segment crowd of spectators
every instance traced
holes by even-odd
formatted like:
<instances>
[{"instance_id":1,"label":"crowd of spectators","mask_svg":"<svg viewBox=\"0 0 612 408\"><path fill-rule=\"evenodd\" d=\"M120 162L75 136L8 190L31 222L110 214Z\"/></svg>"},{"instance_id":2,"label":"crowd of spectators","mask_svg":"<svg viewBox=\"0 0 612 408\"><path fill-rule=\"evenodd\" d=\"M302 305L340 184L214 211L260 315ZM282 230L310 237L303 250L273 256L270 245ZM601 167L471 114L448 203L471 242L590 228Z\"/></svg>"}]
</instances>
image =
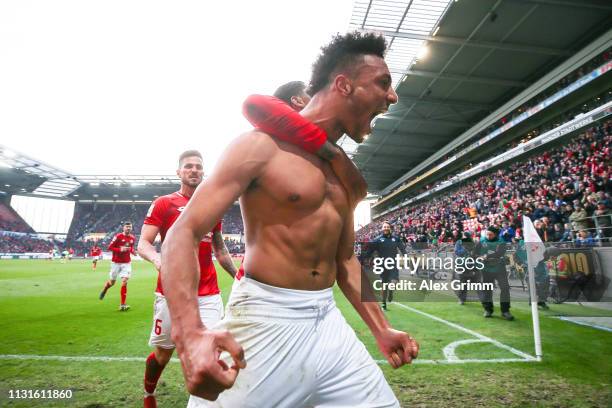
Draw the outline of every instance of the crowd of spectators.
<instances>
[{"instance_id":1,"label":"crowd of spectators","mask_svg":"<svg viewBox=\"0 0 612 408\"><path fill-rule=\"evenodd\" d=\"M580 106L579 106L552 119L545 124L527 133L523 138L514 140L501 147L492 153L488 153L488 157L495 157L523 144L534 138L543 134L564 123L575 118L576 115L587 112L612 100L612 91L607 91ZM435 182L426 185L414 193L415 196L426 191L433 189L446 182L454 178L458 174L468 170L474 166L480 164L479 160L474 162L465 164L462 168Z\"/></svg>"},{"instance_id":2,"label":"crowd of spectators","mask_svg":"<svg viewBox=\"0 0 612 408\"><path fill-rule=\"evenodd\" d=\"M612 236L611 210L612 206L612 121L608 121L583 132L565 144L475 179L454 189L442 192L428 201L400 208L372 222L357 232L357 240L367 241L380 233L382 222L387 221L393 224L396 232L407 241L437 244L443 242L454 242L465 230L477 237L481 236L488 226L498 227L500 238L509 242L522 236L522 215L530 216L544 242L554 242L565 241L588 245L598 242L609 243Z\"/></svg>"},{"instance_id":3,"label":"crowd of spectators","mask_svg":"<svg viewBox=\"0 0 612 408\"><path fill-rule=\"evenodd\" d=\"M233 205L225 214L223 220L223 233L230 234L243 234L244 232L243 222L239 205Z\"/></svg>"},{"instance_id":4,"label":"crowd of spectators","mask_svg":"<svg viewBox=\"0 0 612 408\"><path fill-rule=\"evenodd\" d=\"M11 208L7 206L0 202L0 231L8 231L30 233L34 232L31 227L20 218Z\"/></svg>"},{"instance_id":5,"label":"crowd of spectators","mask_svg":"<svg viewBox=\"0 0 612 408\"><path fill-rule=\"evenodd\" d=\"M245 244L240 242L237 240L227 238L223 238L226 246L231 254L244 254L245 250Z\"/></svg>"},{"instance_id":6,"label":"crowd of spectators","mask_svg":"<svg viewBox=\"0 0 612 408\"><path fill-rule=\"evenodd\" d=\"M76 241L80 240L90 233L107 233L106 240L110 239L115 234L121 230L122 223L130 220L133 224L135 232L139 232L142 226L145 216L150 204L117 204L79 203L76 207L73 219L68 234L68 238Z\"/></svg>"},{"instance_id":7,"label":"crowd of spectators","mask_svg":"<svg viewBox=\"0 0 612 408\"><path fill-rule=\"evenodd\" d=\"M26 235L17 236L3 235L0 238L0 253L21 253L30 252L47 253L51 250L56 248L61 245L61 242L57 241L33 237Z\"/></svg>"},{"instance_id":8,"label":"crowd of spectators","mask_svg":"<svg viewBox=\"0 0 612 408\"><path fill-rule=\"evenodd\" d=\"M524 104L485 129L464 142L438 160L431 164L432 167L445 161L478 140L483 138L495 131L525 112L529 110L584 76L589 74L595 69L612 60L612 46L605 51L585 64L532 98ZM557 118L558 120L549 122L550 126L544 126L539 130L540 134L545 132L551 129L554 123L558 121L561 123L581 112L573 111L563 114L564 118ZM536 134L528 134L525 141L538 135ZM610 92L606 92L605 96L609 101Z\"/></svg>"},{"instance_id":9,"label":"crowd of spectators","mask_svg":"<svg viewBox=\"0 0 612 408\"><path fill-rule=\"evenodd\" d=\"M71 248L74 252L74 256L87 256L93 243L91 239L85 240L89 234L104 234L104 236L96 239L97 245L105 250L116 233L121 232L123 221L131 221L134 227L133 231L137 240L150 204L107 204L79 203L76 207L71 225L65 241L47 240L24 235L3 240L0 246L0 252L10 253L33 252L47 252L53 249L59 252ZM223 233L244 235L242 220L239 205L233 205L223 217ZM23 227L18 221L12 221L4 217L0 219L0 230L34 233L34 231L28 226ZM244 244L234 240L227 240L226 244L231 253L244 253Z\"/></svg>"}]
</instances>

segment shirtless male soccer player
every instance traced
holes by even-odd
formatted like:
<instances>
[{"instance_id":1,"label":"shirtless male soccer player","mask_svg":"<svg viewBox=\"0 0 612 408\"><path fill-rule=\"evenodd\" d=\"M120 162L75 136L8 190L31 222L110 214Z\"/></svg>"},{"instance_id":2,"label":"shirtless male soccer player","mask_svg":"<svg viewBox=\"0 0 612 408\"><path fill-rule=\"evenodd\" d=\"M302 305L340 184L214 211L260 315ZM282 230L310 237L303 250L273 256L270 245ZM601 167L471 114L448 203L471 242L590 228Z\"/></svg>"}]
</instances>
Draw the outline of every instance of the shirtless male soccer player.
<instances>
[{"instance_id":1,"label":"shirtless male soccer player","mask_svg":"<svg viewBox=\"0 0 612 408\"><path fill-rule=\"evenodd\" d=\"M181 216L167 234L162 253L162 279L173 323L173 339L176 344L189 392L217 403L191 397L188 406L250 406L254 407L349 406L398 407L398 402L379 368L335 306L331 289L335 281L373 333L380 350L394 368L410 362L418 354L418 344L406 333L392 329L376 302L362 302L361 268L353 252L354 236L352 211L345 191L327 162L298 148L254 130L241 136L229 146L208 180L200 185ZM326 131L329 139L334 142L345 133L358 143L370 132L371 120L398 100L384 59L385 42L383 37L373 34L350 33L336 37L325 47L314 66L310 87L311 101L301 114ZM246 235L245 277L235 281L223 321L209 329L203 326L199 317L196 298L197 270L196 246L201 236L211 229L224 212L240 196ZM232 358L219 353L226 350Z\"/></svg>"}]
</instances>

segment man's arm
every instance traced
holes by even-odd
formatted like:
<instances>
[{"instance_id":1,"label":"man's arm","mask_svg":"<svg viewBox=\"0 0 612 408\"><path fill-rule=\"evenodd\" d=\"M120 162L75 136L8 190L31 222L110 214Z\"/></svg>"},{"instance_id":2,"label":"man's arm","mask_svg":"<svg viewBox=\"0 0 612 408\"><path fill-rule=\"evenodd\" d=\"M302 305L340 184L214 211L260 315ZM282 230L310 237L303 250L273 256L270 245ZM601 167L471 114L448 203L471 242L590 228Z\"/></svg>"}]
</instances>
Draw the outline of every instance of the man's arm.
<instances>
[{"instance_id":1,"label":"man's arm","mask_svg":"<svg viewBox=\"0 0 612 408\"><path fill-rule=\"evenodd\" d=\"M375 299L372 289L368 284L362 285L362 280L368 279L362 271L361 266L353 251L354 235L352 210L349 215L346 219L339 245L337 256L338 269L337 282L341 290L370 329L376 340L380 350L385 356L392 367L397 368L412 361L418 354L418 343L406 333L395 330L391 327L376 301L363 302L362 298Z\"/></svg>"},{"instance_id":2,"label":"man's arm","mask_svg":"<svg viewBox=\"0 0 612 408\"><path fill-rule=\"evenodd\" d=\"M222 233L219 231L215 231L213 234L212 245L215 256L217 260L224 270L228 272L233 278L236 276L237 272L236 266L234 264L230 254L225 244Z\"/></svg>"},{"instance_id":3,"label":"man's arm","mask_svg":"<svg viewBox=\"0 0 612 408\"><path fill-rule=\"evenodd\" d=\"M143 224L140 239L137 246L138 254L144 259L152 263L159 272L161 268L161 257L154 246L154 242L159 232L159 227L155 226L156 225Z\"/></svg>"},{"instance_id":4,"label":"man's arm","mask_svg":"<svg viewBox=\"0 0 612 408\"><path fill-rule=\"evenodd\" d=\"M117 236L115 235L108 247L108 251L109 250L113 252L125 252L124 248L119 246L116 244L117 240Z\"/></svg>"},{"instance_id":5,"label":"man's arm","mask_svg":"<svg viewBox=\"0 0 612 408\"><path fill-rule=\"evenodd\" d=\"M357 168L341 148L330 142L325 131L302 116L285 102L273 96L251 95L245 101L243 105L243 114L255 127L261 129L272 136L295 145L330 162L332 169L341 182L348 193L351 206L355 207L367 195L367 183Z\"/></svg>"},{"instance_id":6,"label":"man's arm","mask_svg":"<svg viewBox=\"0 0 612 408\"><path fill-rule=\"evenodd\" d=\"M268 136L259 132L250 132L236 139L225 151L209 178L200 184L183 212L166 235L162 249L162 265L161 276L165 294L172 319L172 334L182 365L188 391L192 394L208 399L215 400L222 391L232 386L240 368L245 368L244 352L228 331L208 331L201 322L197 300L197 288L199 277L199 268L197 254L199 243L204 235L211 230L229 207L263 171L267 162L272 158L278 147ZM219 350L227 350L233 359L235 364L230 368L219 359Z\"/></svg>"},{"instance_id":7,"label":"man's arm","mask_svg":"<svg viewBox=\"0 0 612 408\"><path fill-rule=\"evenodd\" d=\"M365 198L367 194L367 183L359 170L342 149L332 144L328 141L319 151L326 149L326 145L330 145L329 149L335 149L334 155L327 159L330 163L332 169L345 188L349 196L349 200L351 208L355 208L359 202ZM318 155L324 157L319 152Z\"/></svg>"}]
</instances>

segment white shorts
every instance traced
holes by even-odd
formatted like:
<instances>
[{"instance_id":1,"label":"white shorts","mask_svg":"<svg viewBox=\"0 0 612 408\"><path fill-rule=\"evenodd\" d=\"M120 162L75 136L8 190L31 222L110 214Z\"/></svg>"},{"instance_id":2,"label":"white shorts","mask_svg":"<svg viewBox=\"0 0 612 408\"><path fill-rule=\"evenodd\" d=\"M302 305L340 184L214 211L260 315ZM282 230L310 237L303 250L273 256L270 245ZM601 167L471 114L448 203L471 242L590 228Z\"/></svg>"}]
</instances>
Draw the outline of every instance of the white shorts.
<instances>
[{"instance_id":1,"label":"white shorts","mask_svg":"<svg viewBox=\"0 0 612 408\"><path fill-rule=\"evenodd\" d=\"M174 349L175 346L171 339L171 321L166 299L163 295L156 293L156 299L154 303L154 310L153 325L150 336L149 342L149 346L153 347L157 346L166 349ZM220 294L205 296L198 297L200 316L203 324L208 327L212 326L221 320L223 316L223 304Z\"/></svg>"},{"instance_id":2,"label":"white shorts","mask_svg":"<svg viewBox=\"0 0 612 408\"><path fill-rule=\"evenodd\" d=\"M131 278L131 263L119 263L111 262L111 267L109 277L110 275L110 279L114 281L117 280L117 277L122 278Z\"/></svg>"},{"instance_id":3,"label":"white shorts","mask_svg":"<svg viewBox=\"0 0 612 408\"><path fill-rule=\"evenodd\" d=\"M92 260L95 261L99 260L100 256L94 256L93 255Z\"/></svg>"},{"instance_id":4,"label":"white shorts","mask_svg":"<svg viewBox=\"0 0 612 408\"><path fill-rule=\"evenodd\" d=\"M331 288L318 291L293 290L269 286L248 278L244 277L234 283L224 318L212 329L228 329L244 349L247 367L240 371L233 387L221 393L215 402L191 396L187 408L211 407L399 407L399 403L379 368L335 305ZM231 366L231 358L223 352L223 359Z\"/></svg>"}]
</instances>

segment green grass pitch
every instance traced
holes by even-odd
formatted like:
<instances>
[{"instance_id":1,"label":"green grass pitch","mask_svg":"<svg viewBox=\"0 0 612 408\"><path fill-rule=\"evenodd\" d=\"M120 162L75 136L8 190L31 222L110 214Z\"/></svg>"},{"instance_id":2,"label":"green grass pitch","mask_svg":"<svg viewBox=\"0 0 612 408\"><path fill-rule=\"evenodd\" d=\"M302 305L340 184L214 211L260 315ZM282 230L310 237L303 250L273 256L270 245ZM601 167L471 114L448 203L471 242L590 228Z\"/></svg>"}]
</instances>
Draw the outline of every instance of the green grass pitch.
<instances>
[{"instance_id":1,"label":"green grass pitch","mask_svg":"<svg viewBox=\"0 0 612 408\"><path fill-rule=\"evenodd\" d=\"M108 275L109 261L102 261L94 273L90 261L76 260L63 264L56 260L1 260L0 269L0 406L21 407L136 407L142 405L144 361L64 361L6 358L11 355L130 357L145 358L150 352L147 342L151 326L156 272L147 262L134 262L128 293L129 312L118 313L119 285L110 289L104 301L98 301L98 295ZM596 315L596 310L568 305L552 305L550 311L541 314L544 362L490 362L462 364L420 363L394 370L386 364L381 364L384 373L403 406L432 407L489 407L493 406L594 407L610 406L612 399L612 333L564 322L550 317L559 314ZM480 305L475 303L459 306L455 303L410 303L412 307L462 326L529 354L533 354L531 319L527 303L512 305L517 321L508 322L498 318L483 320ZM444 360L443 348L454 341L474 338L468 334L392 303L387 315L394 327L407 331L421 343L420 360ZM158 402L161 407L181 407L186 405L187 395L184 388L180 364L173 362L165 371L158 387ZM518 357L510 352L488 343L472 343L457 348L458 358L492 360ZM366 326L336 288L337 304L376 360L383 360ZM17 400L8 398L8 391L17 389L72 389L72 400ZM218 267L224 301L229 294L231 279Z\"/></svg>"}]
</instances>

